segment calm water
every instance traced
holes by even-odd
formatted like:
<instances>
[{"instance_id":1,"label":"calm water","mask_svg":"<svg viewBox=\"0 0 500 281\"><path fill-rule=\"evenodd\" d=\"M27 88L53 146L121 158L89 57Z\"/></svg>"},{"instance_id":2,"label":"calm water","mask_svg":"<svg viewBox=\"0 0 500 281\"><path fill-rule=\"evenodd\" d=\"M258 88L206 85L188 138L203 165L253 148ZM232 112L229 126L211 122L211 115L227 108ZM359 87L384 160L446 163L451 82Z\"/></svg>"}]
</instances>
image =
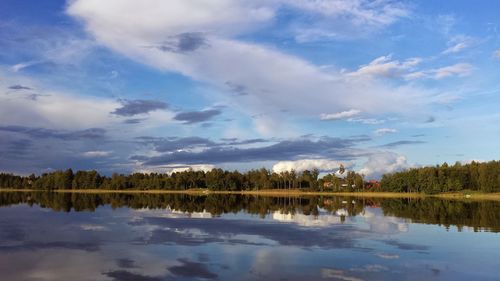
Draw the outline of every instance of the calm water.
<instances>
[{"instance_id":1,"label":"calm water","mask_svg":"<svg viewBox=\"0 0 500 281\"><path fill-rule=\"evenodd\" d=\"M281 198L233 196L215 196L195 197L183 195L110 195L27 193L0 193L0 280L286 280L500 280L500 203L448 201L433 199L418 200L400 199L364 199L321 197Z\"/></svg>"}]
</instances>

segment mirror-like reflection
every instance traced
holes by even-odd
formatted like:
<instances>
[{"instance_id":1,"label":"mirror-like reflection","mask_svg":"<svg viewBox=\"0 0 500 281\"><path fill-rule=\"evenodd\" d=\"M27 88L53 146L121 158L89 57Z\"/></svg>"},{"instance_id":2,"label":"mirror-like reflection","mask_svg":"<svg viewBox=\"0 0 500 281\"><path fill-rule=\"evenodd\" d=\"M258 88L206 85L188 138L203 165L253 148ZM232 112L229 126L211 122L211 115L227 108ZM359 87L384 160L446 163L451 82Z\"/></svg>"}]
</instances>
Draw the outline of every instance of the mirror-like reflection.
<instances>
[{"instance_id":1,"label":"mirror-like reflection","mask_svg":"<svg viewBox=\"0 0 500 281\"><path fill-rule=\"evenodd\" d=\"M343 221L347 217L354 217L364 212L366 207L376 207L381 208L385 215L410 219L414 222L442 225L446 227L455 226L460 230L464 227L471 227L477 231L483 230L494 232L500 232L500 203L491 201L473 201L445 200L434 198L419 199L411 198L365 198L343 197L314 196L304 197L282 197L231 195L214 194L201 196L184 194L134 194L112 193L97 194L87 193L13 192L0 192L0 207L24 203L31 206L36 205L56 211L68 212L93 211L102 206L109 205L113 208L127 207L133 209L169 209L197 216L202 212L211 217L219 216L224 214L242 212L258 215L263 218L271 214L278 220L298 220L301 215L305 217L319 215L321 210L330 214L337 215Z\"/></svg>"},{"instance_id":2,"label":"mirror-like reflection","mask_svg":"<svg viewBox=\"0 0 500 281\"><path fill-rule=\"evenodd\" d=\"M183 194L93 194L32 192L0 192L0 274L4 280L346 280L497 280L498 274L496 264L500 255L500 203L485 201L451 201L436 199L400 199L325 197L265 197L234 195L217 195L195 196Z\"/></svg>"}]
</instances>

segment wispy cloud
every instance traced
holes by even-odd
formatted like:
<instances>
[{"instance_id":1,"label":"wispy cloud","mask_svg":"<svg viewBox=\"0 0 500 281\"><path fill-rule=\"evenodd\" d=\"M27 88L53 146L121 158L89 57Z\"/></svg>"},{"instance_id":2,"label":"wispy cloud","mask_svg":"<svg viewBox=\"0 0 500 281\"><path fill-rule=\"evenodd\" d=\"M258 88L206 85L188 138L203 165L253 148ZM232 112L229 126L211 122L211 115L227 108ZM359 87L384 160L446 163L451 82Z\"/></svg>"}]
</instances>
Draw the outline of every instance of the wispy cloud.
<instances>
[{"instance_id":1,"label":"wispy cloud","mask_svg":"<svg viewBox=\"0 0 500 281\"><path fill-rule=\"evenodd\" d=\"M386 134L395 133L398 131L396 129L390 128L381 128L374 131L374 135L381 136Z\"/></svg>"},{"instance_id":2,"label":"wispy cloud","mask_svg":"<svg viewBox=\"0 0 500 281\"><path fill-rule=\"evenodd\" d=\"M30 87L18 84L10 86L9 85L8 89L15 90L32 90L32 88Z\"/></svg>"},{"instance_id":3,"label":"wispy cloud","mask_svg":"<svg viewBox=\"0 0 500 281\"><path fill-rule=\"evenodd\" d=\"M113 152L109 151L101 151L97 150L95 151L87 151L82 153L82 156L85 157L91 158L104 157L108 156Z\"/></svg>"},{"instance_id":4,"label":"wispy cloud","mask_svg":"<svg viewBox=\"0 0 500 281\"><path fill-rule=\"evenodd\" d=\"M474 69L473 65L466 63L457 63L455 64L438 68L417 71L406 74L405 77L408 80L412 80L424 78L439 80L446 78L458 76L458 77L462 77L470 75Z\"/></svg>"},{"instance_id":5,"label":"wispy cloud","mask_svg":"<svg viewBox=\"0 0 500 281\"><path fill-rule=\"evenodd\" d=\"M406 72L414 68L422 62L422 58L410 58L402 62L396 60L392 60L392 55L378 57L368 64L361 66L358 70L354 72L348 73L349 76L375 76L394 77L398 77L402 76Z\"/></svg>"},{"instance_id":6,"label":"wispy cloud","mask_svg":"<svg viewBox=\"0 0 500 281\"><path fill-rule=\"evenodd\" d=\"M351 109L349 110L335 113L325 114L321 114L320 117L321 120L328 121L344 119L352 117L357 115L361 113L361 111L356 109Z\"/></svg>"},{"instance_id":7,"label":"wispy cloud","mask_svg":"<svg viewBox=\"0 0 500 281\"><path fill-rule=\"evenodd\" d=\"M405 140L400 140L402 141L398 141L385 144L380 146L380 147L385 148L394 148L405 145L422 144L426 143L425 141L421 141Z\"/></svg>"},{"instance_id":8,"label":"wispy cloud","mask_svg":"<svg viewBox=\"0 0 500 281\"><path fill-rule=\"evenodd\" d=\"M500 59L500 50L497 50L493 52L493 58L498 59Z\"/></svg>"},{"instance_id":9,"label":"wispy cloud","mask_svg":"<svg viewBox=\"0 0 500 281\"><path fill-rule=\"evenodd\" d=\"M432 76L436 79L441 79L453 76L464 76L468 75L472 72L473 68L472 65L465 63L458 63L453 65L436 69L432 71L434 75Z\"/></svg>"},{"instance_id":10,"label":"wispy cloud","mask_svg":"<svg viewBox=\"0 0 500 281\"><path fill-rule=\"evenodd\" d=\"M144 5L134 1L123 1L109 0L121 7L121 13L98 1L77 1L70 2L67 10L68 14L80 19L89 33L105 46L132 59L165 71L172 71L219 88L246 111L274 111L284 108L292 110L298 115L314 115L318 112L341 111L347 108L356 108L365 112L400 112L402 108L408 108L426 102L427 90L410 87L397 87L378 81L367 81L362 78L345 79L345 74L327 71L299 57L281 52L264 44L239 40L240 36L271 22L282 7L289 7L326 18L346 19L361 27L367 25L387 25L408 14L406 6L390 1L338 1L334 3L322 1L226 1L200 5L192 1L174 1L175 5L169 2L156 5ZM157 48L144 48L156 44L162 38L184 38L186 34L201 34L203 39L197 35L196 40L189 40L189 54L177 51L164 51ZM237 96L233 88L227 86L228 81L237 88ZM175 39L174 49L178 49L179 39ZM123 11L133 18L122 18ZM385 99L392 99L392 103L381 102ZM196 14L203 14L204 18L197 18ZM408 60L404 65L416 63ZM163 17L153 17L160 12Z\"/></svg>"},{"instance_id":11,"label":"wispy cloud","mask_svg":"<svg viewBox=\"0 0 500 281\"><path fill-rule=\"evenodd\" d=\"M450 45L447 49L442 52L442 54L451 54L458 53L476 44L476 40L474 38L467 36L462 36L456 36L452 38L449 42L449 46Z\"/></svg>"}]
</instances>

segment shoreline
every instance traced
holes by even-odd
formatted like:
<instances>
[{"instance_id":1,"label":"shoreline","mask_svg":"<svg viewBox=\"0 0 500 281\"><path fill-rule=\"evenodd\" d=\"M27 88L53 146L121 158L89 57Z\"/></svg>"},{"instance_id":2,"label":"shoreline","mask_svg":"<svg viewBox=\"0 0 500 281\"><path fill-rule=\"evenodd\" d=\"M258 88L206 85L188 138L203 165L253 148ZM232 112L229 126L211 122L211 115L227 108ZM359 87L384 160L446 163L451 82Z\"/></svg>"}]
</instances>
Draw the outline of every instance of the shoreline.
<instances>
[{"instance_id":1,"label":"shoreline","mask_svg":"<svg viewBox=\"0 0 500 281\"><path fill-rule=\"evenodd\" d=\"M296 197L305 196L345 196L354 197L377 198L434 198L460 200L485 200L500 201L500 193L479 193L471 192L469 193L461 192L434 194L412 193L382 192L342 192L320 191L304 191L295 189L289 190L284 190L266 189L251 191L213 191L202 189L176 190L113 190L91 189L68 189L66 190L53 190L48 192L63 193L101 194L183 194L199 196L218 194L232 195L230 194L240 195L271 196L271 197L286 196ZM46 190L24 189L14 189L0 188L0 192L47 192Z\"/></svg>"}]
</instances>

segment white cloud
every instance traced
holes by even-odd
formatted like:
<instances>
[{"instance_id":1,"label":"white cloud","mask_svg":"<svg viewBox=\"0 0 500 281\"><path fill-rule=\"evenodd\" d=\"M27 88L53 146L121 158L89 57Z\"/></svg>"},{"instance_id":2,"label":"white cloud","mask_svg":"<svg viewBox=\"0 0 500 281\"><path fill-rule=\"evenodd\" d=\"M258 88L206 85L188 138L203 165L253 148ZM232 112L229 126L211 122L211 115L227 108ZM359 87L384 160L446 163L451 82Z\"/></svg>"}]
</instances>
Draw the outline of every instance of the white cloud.
<instances>
[{"instance_id":1,"label":"white cloud","mask_svg":"<svg viewBox=\"0 0 500 281\"><path fill-rule=\"evenodd\" d=\"M473 68L472 65L465 63L458 63L456 64L436 69L433 72L433 76L435 79L439 79L446 78L452 76L464 76L468 75L472 72Z\"/></svg>"},{"instance_id":2,"label":"white cloud","mask_svg":"<svg viewBox=\"0 0 500 281\"><path fill-rule=\"evenodd\" d=\"M456 36L450 40L449 45L450 45L447 49L442 52L442 54L451 54L460 52L465 49L470 47L476 43L476 41L473 37L465 36L461 35L463 36Z\"/></svg>"},{"instance_id":3,"label":"white cloud","mask_svg":"<svg viewBox=\"0 0 500 281\"><path fill-rule=\"evenodd\" d=\"M207 164L199 164L197 165L192 165L181 167L171 168L171 171L170 169L169 173L182 172L190 170L195 171L202 171L207 172L217 167L215 165Z\"/></svg>"},{"instance_id":4,"label":"white cloud","mask_svg":"<svg viewBox=\"0 0 500 281\"><path fill-rule=\"evenodd\" d=\"M369 156L367 160L359 171L359 173L364 174L366 178L380 177L382 174L395 172L409 167L406 157L402 155L392 152L377 152Z\"/></svg>"},{"instance_id":5,"label":"white cloud","mask_svg":"<svg viewBox=\"0 0 500 281\"><path fill-rule=\"evenodd\" d=\"M0 89L5 89L14 84L28 85L31 88L37 89L35 93L20 91L14 93L4 92L0 92L0 119L2 124L23 126L73 130L78 129L85 129L93 127L103 127L119 121L110 117L108 113L121 105L114 100L110 99L76 95L48 89L34 80L18 75L11 76L9 73L0 69L0 76L3 78L0 81ZM32 98L34 93L37 98Z\"/></svg>"},{"instance_id":6,"label":"white cloud","mask_svg":"<svg viewBox=\"0 0 500 281\"><path fill-rule=\"evenodd\" d=\"M291 171L302 172L306 170L311 171L315 169L326 172L330 172L338 169L342 163L345 166L351 166L351 163L335 161L326 159L302 159L304 160L288 161L281 161L272 166L272 171L278 173L287 171Z\"/></svg>"},{"instance_id":7,"label":"white cloud","mask_svg":"<svg viewBox=\"0 0 500 281\"><path fill-rule=\"evenodd\" d=\"M397 131L396 129L388 128L381 128L379 129L378 129L374 131L375 135L381 136L387 134L392 133L396 133Z\"/></svg>"},{"instance_id":8,"label":"white cloud","mask_svg":"<svg viewBox=\"0 0 500 281\"><path fill-rule=\"evenodd\" d=\"M351 118L347 119L348 122L359 123L369 125L374 125L381 124L385 123L385 120L372 118Z\"/></svg>"},{"instance_id":9,"label":"white cloud","mask_svg":"<svg viewBox=\"0 0 500 281\"><path fill-rule=\"evenodd\" d=\"M354 72L348 73L348 75L353 76L375 76L394 77L398 77L410 69L412 69L422 62L422 58L410 58L400 63L398 60L392 60L392 58L389 54L389 56L382 56L374 60L368 64L361 66L358 70Z\"/></svg>"},{"instance_id":10,"label":"white cloud","mask_svg":"<svg viewBox=\"0 0 500 281\"><path fill-rule=\"evenodd\" d=\"M460 42L448 48L444 51L443 50L443 54L447 54L460 52L462 50L468 47L468 44L464 42Z\"/></svg>"},{"instance_id":11,"label":"white cloud","mask_svg":"<svg viewBox=\"0 0 500 281\"><path fill-rule=\"evenodd\" d=\"M83 230L90 231L107 231L110 229L106 227L107 226L92 224L82 224L78 226Z\"/></svg>"},{"instance_id":12,"label":"white cloud","mask_svg":"<svg viewBox=\"0 0 500 281\"><path fill-rule=\"evenodd\" d=\"M10 67L13 72L17 72L22 70L26 68L39 63L41 61L28 61L30 62L25 62L16 64Z\"/></svg>"},{"instance_id":13,"label":"white cloud","mask_svg":"<svg viewBox=\"0 0 500 281\"><path fill-rule=\"evenodd\" d=\"M392 86L380 81L367 80L362 77L347 77L339 72L325 70L302 59L282 53L271 47L230 39L235 36L269 23L282 5L289 5L326 16L342 16L346 14L344 5L351 6L353 12L349 17L360 24L369 22L387 24L400 14L397 8L385 9L389 2L379 1L372 5L365 1L335 1L340 5L336 14L333 4L325 1L194 1L183 0L167 1L152 0L139 2L131 0L87 1L77 0L71 2L67 10L69 14L81 20L88 31L102 44L123 55L165 71L173 71L214 86L230 96L233 103L243 112L268 111L285 108L298 114L315 114L319 111L340 111L355 107L366 112L403 112L405 108L416 108L426 103L427 91L411 86ZM187 34L195 34L199 37L197 43L187 39L184 51L180 50L179 42ZM249 95L235 97L227 83L244 89ZM380 6L379 11L372 11L374 6ZM386 103L387 98L394 102Z\"/></svg>"},{"instance_id":14,"label":"white cloud","mask_svg":"<svg viewBox=\"0 0 500 281\"><path fill-rule=\"evenodd\" d=\"M97 151L91 151L83 152L82 155L84 157L93 158L104 157L108 156L113 152L109 151L101 151L95 150Z\"/></svg>"},{"instance_id":15,"label":"white cloud","mask_svg":"<svg viewBox=\"0 0 500 281\"><path fill-rule=\"evenodd\" d=\"M453 65L437 68L412 72L405 75L404 78L407 80L412 80L424 78L428 78L438 80L445 78L456 76L461 77L465 76L470 75L473 69L473 65L466 63L458 63Z\"/></svg>"},{"instance_id":16,"label":"white cloud","mask_svg":"<svg viewBox=\"0 0 500 281\"><path fill-rule=\"evenodd\" d=\"M157 166L146 166L148 167L143 166L138 162L137 165L133 170L138 173L166 173L171 174L177 172L182 172L190 170L195 171L202 171L207 172L217 167L211 164L200 164L190 165L180 164L176 164Z\"/></svg>"},{"instance_id":17,"label":"white cloud","mask_svg":"<svg viewBox=\"0 0 500 281\"><path fill-rule=\"evenodd\" d=\"M296 40L299 42L304 42L321 40L353 38L369 35L397 21L410 15L410 8L401 3L397 3L393 1L372 1L362 0L358 1L342 0L321 0L317 1L305 0L287 0L282 2L286 5L299 9L301 13L310 14L314 15L315 22L298 22L293 30L296 34Z\"/></svg>"},{"instance_id":18,"label":"white cloud","mask_svg":"<svg viewBox=\"0 0 500 281\"><path fill-rule=\"evenodd\" d=\"M355 116L361 113L361 111L356 109L351 109L351 110L328 114L321 114L320 119L323 120L336 120L343 119Z\"/></svg>"}]
</instances>

